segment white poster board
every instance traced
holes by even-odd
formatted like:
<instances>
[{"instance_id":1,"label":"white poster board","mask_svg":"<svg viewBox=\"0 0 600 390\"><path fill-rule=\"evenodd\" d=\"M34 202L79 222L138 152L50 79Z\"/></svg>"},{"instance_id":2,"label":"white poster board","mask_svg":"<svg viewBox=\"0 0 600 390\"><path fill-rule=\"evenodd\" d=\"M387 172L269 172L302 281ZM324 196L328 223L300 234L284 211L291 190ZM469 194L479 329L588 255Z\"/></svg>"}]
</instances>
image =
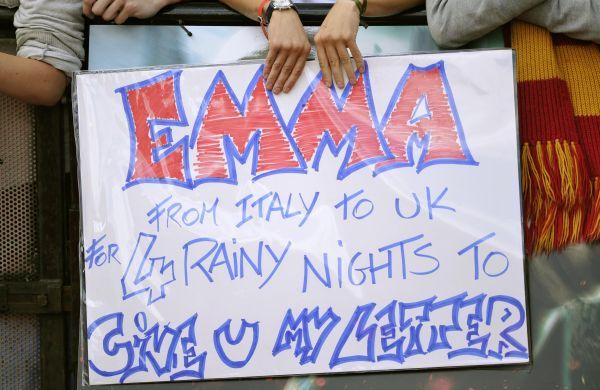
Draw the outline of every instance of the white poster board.
<instances>
[{"instance_id":1,"label":"white poster board","mask_svg":"<svg viewBox=\"0 0 600 390\"><path fill-rule=\"evenodd\" d=\"M529 361L521 221L513 59L510 49L369 58L367 72L345 90L327 89L321 81L317 63L309 62L293 92L276 96L265 90L259 64L78 74L75 78L81 185L85 290L87 359L90 384L165 381L520 363Z\"/></svg>"}]
</instances>

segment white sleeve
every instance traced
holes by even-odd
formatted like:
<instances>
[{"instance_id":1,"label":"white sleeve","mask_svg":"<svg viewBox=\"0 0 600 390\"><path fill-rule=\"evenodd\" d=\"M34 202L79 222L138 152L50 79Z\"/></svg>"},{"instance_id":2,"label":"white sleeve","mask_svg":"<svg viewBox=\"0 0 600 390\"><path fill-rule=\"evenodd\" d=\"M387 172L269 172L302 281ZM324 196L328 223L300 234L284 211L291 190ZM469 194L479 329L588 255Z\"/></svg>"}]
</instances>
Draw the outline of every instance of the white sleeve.
<instances>
[{"instance_id":1,"label":"white sleeve","mask_svg":"<svg viewBox=\"0 0 600 390\"><path fill-rule=\"evenodd\" d=\"M83 33L84 25L81 0L21 0L19 8L15 14L14 23L16 29L17 55L43 61L64 72L69 76L74 71L80 69L85 54L83 46Z\"/></svg>"}]
</instances>

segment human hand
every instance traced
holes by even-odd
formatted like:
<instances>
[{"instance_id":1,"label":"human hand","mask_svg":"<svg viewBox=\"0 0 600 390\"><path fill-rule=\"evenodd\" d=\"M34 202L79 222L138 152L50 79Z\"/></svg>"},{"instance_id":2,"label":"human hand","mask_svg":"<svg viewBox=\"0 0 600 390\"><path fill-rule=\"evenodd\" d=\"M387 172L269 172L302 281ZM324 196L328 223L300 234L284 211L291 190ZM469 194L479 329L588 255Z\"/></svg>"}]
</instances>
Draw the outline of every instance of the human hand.
<instances>
[{"instance_id":1,"label":"human hand","mask_svg":"<svg viewBox=\"0 0 600 390\"><path fill-rule=\"evenodd\" d=\"M310 45L307 37L297 12L291 9L273 11L268 28L268 34L269 48L264 67L263 76L266 80L266 88L277 94L281 92L289 92L296 82L301 74L310 50Z\"/></svg>"},{"instance_id":2,"label":"human hand","mask_svg":"<svg viewBox=\"0 0 600 390\"><path fill-rule=\"evenodd\" d=\"M83 12L87 17L92 19L96 16L100 16L106 21L113 21L118 24L124 23L129 17L133 17L141 19L152 17L165 6L172 2L164 0L83 0Z\"/></svg>"},{"instance_id":3,"label":"human hand","mask_svg":"<svg viewBox=\"0 0 600 390\"><path fill-rule=\"evenodd\" d=\"M344 70L351 84L355 84L356 80L355 73L348 52L348 48L354 58L358 72L363 73L365 68L362 56L356 42L356 38L360 21L360 13L354 1L350 0L337 0L327 15L315 37L318 61L322 72L322 80L327 86L331 86L332 76L339 88L344 88L344 81L343 72Z\"/></svg>"}]
</instances>

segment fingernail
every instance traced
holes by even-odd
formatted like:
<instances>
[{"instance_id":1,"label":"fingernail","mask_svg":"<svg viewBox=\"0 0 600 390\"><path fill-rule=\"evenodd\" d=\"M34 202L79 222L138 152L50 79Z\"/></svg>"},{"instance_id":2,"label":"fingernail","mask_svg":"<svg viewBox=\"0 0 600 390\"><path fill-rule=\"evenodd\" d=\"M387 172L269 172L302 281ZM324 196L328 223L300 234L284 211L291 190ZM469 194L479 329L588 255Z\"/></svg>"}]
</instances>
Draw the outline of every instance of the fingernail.
<instances>
[{"instance_id":1,"label":"fingernail","mask_svg":"<svg viewBox=\"0 0 600 390\"><path fill-rule=\"evenodd\" d=\"M343 83L339 82L341 83L338 83L338 88L342 89L344 87Z\"/></svg>"},{"instance_id":2,"label":"fingernail","mask_svg":"<svg viewBox=\"0 0 600 390\"><path fill-rule=\"evenodd\" d=\"M365 72L364 66L360 66L359 69L359 73L361 73L361 74Z\"/></svg>"},{"instance_id":3,"label":"fingernail","mask_svg":"<svg viewBox=\"0 0 600 390\"><path fill-rule=\"evenodd\" d=\"M281 91L282 90L278 87L277 87L272 91L276 94L279 94Z\"/></svg>"},{"instance_id":4,"label":"fingernail","mask_svg":"<svg viewBox=\"0 0 600 390\"><path fill-rule=\"evenodd\" d=\"M288 93L290 90L290 88L289 87L285 87L283 90L284 93Z\"/></svg>"}]
</instances>

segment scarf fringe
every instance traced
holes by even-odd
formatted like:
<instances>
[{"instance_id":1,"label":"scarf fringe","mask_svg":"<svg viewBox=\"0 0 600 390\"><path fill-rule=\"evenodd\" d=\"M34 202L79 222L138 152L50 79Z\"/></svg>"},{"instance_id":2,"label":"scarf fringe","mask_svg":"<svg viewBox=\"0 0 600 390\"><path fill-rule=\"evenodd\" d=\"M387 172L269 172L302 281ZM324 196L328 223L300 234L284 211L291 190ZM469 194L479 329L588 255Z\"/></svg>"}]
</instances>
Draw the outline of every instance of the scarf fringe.
<instances>
[{"instance_id":1,"label":"scarf fringe","mask_svg":"<svg viewBox=\"0 0 600 390\"><path fill-rule=\"evenodd\" d=\"M589 193L589 184L583 163L583 155L580 145L563 140L538 142L534 145L523 143L521 159L522 163L522 186L524 198L524 214L526 250L528 254L539 253L546 253L556 249L561 249L570 244L582 241L586 236L588 230L584 230L585 220L585 202ZM590 234L600 234L600 226L590 223Z\"/></svg>"},{"instance_id":2,"label":"scarf fringe","mask_svg":"<svg viewBox=\"0 0 600 390\"><path fill-rule=\"evenodd\" d=\"M591 201L591 207L589 211L586 219L585 236L586 241L590 242L600 240L600 178L598 176L592 180Z\"/></svg>"}]
</instances>

